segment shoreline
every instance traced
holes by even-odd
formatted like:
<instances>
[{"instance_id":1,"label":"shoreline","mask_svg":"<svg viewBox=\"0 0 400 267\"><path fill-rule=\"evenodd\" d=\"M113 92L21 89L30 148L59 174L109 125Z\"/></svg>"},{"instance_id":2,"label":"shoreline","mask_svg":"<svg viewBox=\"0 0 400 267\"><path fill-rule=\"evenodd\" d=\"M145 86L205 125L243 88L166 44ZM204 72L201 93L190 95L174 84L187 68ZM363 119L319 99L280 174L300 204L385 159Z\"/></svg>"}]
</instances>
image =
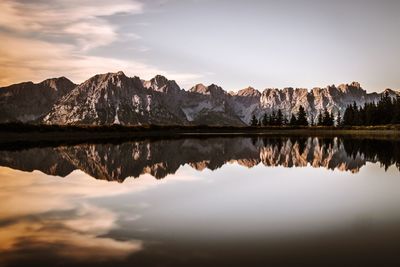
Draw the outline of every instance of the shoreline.
<instances>
[{"instance_id":1,"label":"shoreline","mask_svg":"<svg viewBox=\"0 0 400 267\"><path fill-rule=\"evenodd\" d=\"M0 123L0 133L5 132L127 132L172 131L201 132L213 132L218 131L227 132L225 131L233 132L276 131L289 131L300 130L319 131L323 130L325 131L362 130L374 130L372 131L389 130L400 131L400 124L394 124L370 126L342 126L338 127L332 126L218 126L196 125L147 125L125 126L117 124L109 125L57 125L35 124L13 123Z\"/></svg>"},{"instance_id":2,"label":"shoreline","mask_svg":"<svg viewBox=\"0 0 400 267\"><path fill-rule=\"evenodd\" d=\"M185 138L210 138L223 137L227 138L244 137L272 137L276 136L283 137L322 137L330 138L335 137L379 139L400 139L400 125L368 126L338 127L323 127L319 126L301 127L217 127L195 126L142 126L138 127L110 126L60 126L13 124L0 124L0 150L17 149L22 149L30 147L41 147L50 146L71 145L85 143L120 143L138 140L150 139L151 140Z\"/></svg>"}]
</instances>

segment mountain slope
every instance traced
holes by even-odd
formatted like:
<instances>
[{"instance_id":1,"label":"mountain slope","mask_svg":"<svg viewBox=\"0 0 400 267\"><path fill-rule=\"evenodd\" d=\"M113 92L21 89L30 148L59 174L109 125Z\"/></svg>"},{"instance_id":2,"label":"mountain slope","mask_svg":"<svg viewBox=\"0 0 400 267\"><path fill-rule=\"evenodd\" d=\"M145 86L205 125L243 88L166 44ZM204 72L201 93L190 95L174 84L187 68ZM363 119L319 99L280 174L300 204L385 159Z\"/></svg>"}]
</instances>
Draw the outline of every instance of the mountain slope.
<instances>
[{"instance_id":1,"label":"mountain slope","mask_svg":"<svg viewBox=\"0 0 400 267\"><path fill-rule=\"evenodd\" d=\"M158 92L145 88L141 80L137 77L130 78L126 76L121 72L96 75L75 88L58 102L44 119L44 122L50 124L79 124L102 125L120 124L125 125L139 125L144 123L155 124L179 124L184 123L176 116L165 108L157 96Z\"/></svg>"},{"instance_id":2,"label":"mountain slope","mask_svg":"<svg viewBox=\"0 0 400 267\"><path fill-rule=\"evenodd\" d=\"M65 77L49 79L37 84L30 82L26 82L0 88L0 122L13 122L18 121L25 122L34 121L47 114L54 104L63 96L72 90L76 85Z\"/></svg>"},{"instance_id":3,"label":"mountain slope","mask_svg":"<svg viewBox=\"0 0 400 267\"><path fill-rule=\"evenodd\" d=\"M240 120L226 104L225 97L229 96L220 88L214 85L202 88L199 86L188 92L183 90L173 81L168 80L164 77L159 75L148 81L142 81L137 77L129 78L122 72L97 75L84 82L62 98L52 109L42 122L49 124L72 124L109 125L113 124L132 125L154 124L163 125L185 125L196 124L219 125L244 125Z\"/></svg>"}]
</instances>

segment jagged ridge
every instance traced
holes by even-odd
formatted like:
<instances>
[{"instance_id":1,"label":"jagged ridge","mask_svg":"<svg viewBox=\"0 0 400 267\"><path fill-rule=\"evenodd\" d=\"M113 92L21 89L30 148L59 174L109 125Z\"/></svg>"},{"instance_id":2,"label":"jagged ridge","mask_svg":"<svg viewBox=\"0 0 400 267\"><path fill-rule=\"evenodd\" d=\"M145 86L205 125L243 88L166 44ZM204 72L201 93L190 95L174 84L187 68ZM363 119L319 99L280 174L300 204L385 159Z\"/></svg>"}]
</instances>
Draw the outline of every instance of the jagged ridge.
<instances>
[{"instance_id":1,"label":"jagged ridge","mask_svg":"<svg viewBox=\"0 0 400 267\"><path fill-rule=\"evenodd\" d=\"M51 86L51 80L47 80L39 84L26 83L0 88L0 102L4 111L0 118L0 122L13 121L32 121L44 116L41 122L48 124L70 124L109 125L113 124L132 125L154 124L165 125L227 125L238 126L249 124L250 120L253 115L260 117L265 113L270 113L281 109L286 116L297 112L301 104L309 115L316 117L319 112L325 108L335 113L343 112L347 105L355 102L359 105L369 102L377 102L385 91L393 97L400 94L395 91L388 89L381 93L367 93L358 83L344 84L337 86L332 85L324 88L314 88L310 90L301 88L267 89L261 92L251 87L234 92L227 92L220 87L214 84L207 86L198 83L188 91L181 89L176 82L159 75L148 81L142 80L138 77L128 77L122 72L97 75L79 85L75 85L64 77L54 81L64 85ZM22 88L29 88L29 92L39 91L41 87L48 88L53 88L48 95L30 98L29 107L37 104L38 110L32 110L19 103L24 100ZM13 92L18 88L18 94Z\"/></svg>"}]
</instances>

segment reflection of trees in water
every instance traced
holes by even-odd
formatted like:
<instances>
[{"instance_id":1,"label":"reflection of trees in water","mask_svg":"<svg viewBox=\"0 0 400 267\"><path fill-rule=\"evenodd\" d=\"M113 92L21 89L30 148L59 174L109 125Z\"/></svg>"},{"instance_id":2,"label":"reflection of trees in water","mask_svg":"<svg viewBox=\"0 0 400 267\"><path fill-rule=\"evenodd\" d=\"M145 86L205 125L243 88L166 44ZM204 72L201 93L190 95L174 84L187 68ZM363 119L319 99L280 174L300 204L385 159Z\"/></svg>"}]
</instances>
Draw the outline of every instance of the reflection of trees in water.
<instances>
[{"instance_id":1,"label":"reflection of trees in water","mask_svg":"<svg viewBox=\"0 0 400 267\"><path fill-rule=\"evenodd\" d=\"M355 159L348 157L344 150L340 139L336 138L297 137L284 137L270 138L266 137L262 139L260 150L261 162L267 166L278 166L291 167L296 166L303 167L307 166L318 167L322 167L330 169L349 170L356 173L365 163L364 159L360 157Z\"/></svg>"},{"instance_id":2,"label":"reflection of trees in water","mask_svg":"<svg viewBox=\"0 0 400 267\"><path fill-rule=\"evenodd\" d=\"M395 165L400 171L400 140L387 140L365 139L343 139L344 148L347 154L354 158L361 154L365 156L366 160L374 162L378 162L387 170L391 165Z\"/></svg>"},{"instance_id":3,"label":"reflection of trees in water","mask_svg":"<svg viewBox=\"0 0 400 267\"><path fill-rule=\"evenodd\" d=\"M368 161L381 163L386 169L391 165L396 165L400 169L399 159L400 141L394 140L370 139L356 139L294 136L286 137L245 137L225 138L221 137L197 139L193 138L187 139L140 140L117 144L84 144L54 147L25 149L14 151L0 151L0 165L27 171L38 170L51 175L66 176L75 169L79 169L96 178L113 181L122 181L127 177L138 177L146 173L158 178L163 178L169 174L173 174L182 166L186 164L200 171L206 169L216 170L229 162L235 162L248 168L261 164L266 166L303 167L307 166L356 172Z\"/></svg>"},{"instance_id":4,"label":"reflection of trees in water","mask_svg":"<svg viewBox=\"0 0 400 267\"><path fill-rule=\"evenodd\" d=\"M332 138L320 137L315 139L319 144L322 154L325 155L332 153L336 148L339 152L343 148L347 156L354 160L362 158L366 161L374 162L378 162L387 170L390 166L395 165L400 171L400 140L392 139L373 139L351 138ZM297 146L299 154L303 154L309 142L310 138L298 137L269 138L265 137L262 139L265 147L276 145L280 151L282 147L288 140L293 144L293 148Z\"/></svg>"}]
</instances>

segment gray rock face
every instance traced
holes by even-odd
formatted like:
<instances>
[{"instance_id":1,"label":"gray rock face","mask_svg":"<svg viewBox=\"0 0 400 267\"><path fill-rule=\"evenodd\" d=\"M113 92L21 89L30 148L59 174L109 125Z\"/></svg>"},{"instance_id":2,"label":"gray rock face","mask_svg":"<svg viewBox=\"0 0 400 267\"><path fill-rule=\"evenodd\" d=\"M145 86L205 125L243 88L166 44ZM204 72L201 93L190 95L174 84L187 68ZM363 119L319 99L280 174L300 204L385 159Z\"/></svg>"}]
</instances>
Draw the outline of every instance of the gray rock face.
<instances>
[{"instance_id":1,"label":"gray rock face","mask_svg":"<svg viewBox=\"0 0 400 267\"><path fill-rule=\"evenodd\" d=\"M265 113L270 114L274 111L281 109L284 115L289 117L291 113L297 114L300 106L304 107L310 120L312 116L316 118L318 114L326 108L329 112L333 112L335 115L339 112L343 115L347 106L355 101L359 106L369 102L377 102L386 91L392 98L400 94L399 92L388 89L381 93L368 93L356 82L349 84L342 84L337 87L333 85L325 88L314 88L311 90L300 88L269 89L265 89L262 93L251 88L247 88L231 94L233 98L233 104L235 111L243 122L249 123L253 115L260 117Z\"/></svg>"},{"instance_id":2,"label":"gray rock face","mask_svg":"<svg viewBox=\"0 0 400 267\"><path fill-rule=\"evenodd\" d=\"M334 112L336 116L339 112L343 115L347 106L355 102L359 105L363 105L368 102L377 102L386 91L393 97L400 93L389 89L381 93L372 93L368 94L356 81L350 84L342 84L337 87L333 85L325 88L314 88L311 90L300 88L266 89L262 92L255 93L247 88L231 95L234 97L234 105L236 108L236 112L244 122L249 122L253 114L260 118L265 113L269 114L281 108L283 114L289 117L291 113L297 114L300 105L304 107L310 120L311 116L317 117L318 113L326 108L330 112Z\"/></svg>"},{"instance_id":3,"label":"gray rock face","mask_svg":"<svg viewBox=\"0 0 400 267\"><path fill-rule=\"evenodd\" d=\"M186 123L181 118L174 114L174 110L167 109L170 105L162 95L168 95L172 98L173 90L179 88L172 88L173 83L167 84L162 86L158 86L156 77L147 89L142 81L137 77L130 78L126 76L121 72L117 73L109 73L95 76L78 86L68 94L63 97L52 109L43 121L48 124L75 124L104 125L118 124L125 125L158 124L179 124Z\"/></svg>"},{"instance_id":4,"label":"gray rock face","mask_svg":"<svg viewBox=\"0 0 400 267\"><path fill-rule=\"evenodd\" d=\"M49 124L74 124L109 125L113 124L130 125L154 124L161 125L191 125L196 124L219 125L245 125L236 115L225 100L230 97L223 89L215 85L206 86L198 85L187 91L182 90L175 81L171 81L162 76L158 75L149 81L142 81L138 77L128 78L122 72L110 73L95 76L78 86L68 94L63 97L50 111L42 122Z\"/></svg>"},{"instance_id":5,"label":"gray rock face","mask_svg":"<svg viewBox=\"0 0 400 267\"><path fill-rule=\"evenodd\" d=\"M343 113L346 107L354 102L361 106L367 102L377 102L384 92L394 97L400 93L389 89L381 93L368 93L356 82L337 86L332 85L324 88L314 88L310 90L301 88L267 89L261 92L251 87L228 93L220 87L214 84L207 86L199 83L187 91L181 89L176 82L159 75L148 81L144 81L137 77L128 77L122 72L97 75L77 86L65 78L47 80L39 84L27 83L17 84L4 88L0 88L0 122L15 121L40 121L47 124L108 125L114 124L129 125L145 125L149 124L168 125L225 125L240 126L249 124L253 115L260 117L265 113L269 114L280 109L286 117L293 113L297 113L300 105L304 107L309 117L316 118L319 112L326 108L336 114L339 112Z\"/></svg>"},{"instance_id":6,"label":"gray rock face","mask_svg":"<svg viewBox=\"0 0 400 267\"><path fill-rule=\"evenodd\" d=\"M205 86L202 84L198 84L191 88L189 92L186 92L182 102L181 103L181 108L183 111L187 120L192 124L201 125L244 125L244 121L241 121L230 101L231 96L219 86L212 84L209 86Z\"/></svg>"},{"instance_id":7,"label":"gray rock face","mask_svg":"<svg viewBox=\"0 0 400 267\"><path fill-rule=\"evenodd\" d=\"M17 122L15 121L28 122L37 120L47 114L54 104L63 96L71 91L76 85L65 77L49 79L37 84L30 82L26 82L5 87L0 88L0 122Z\"/></svg>"}]
</instances>

